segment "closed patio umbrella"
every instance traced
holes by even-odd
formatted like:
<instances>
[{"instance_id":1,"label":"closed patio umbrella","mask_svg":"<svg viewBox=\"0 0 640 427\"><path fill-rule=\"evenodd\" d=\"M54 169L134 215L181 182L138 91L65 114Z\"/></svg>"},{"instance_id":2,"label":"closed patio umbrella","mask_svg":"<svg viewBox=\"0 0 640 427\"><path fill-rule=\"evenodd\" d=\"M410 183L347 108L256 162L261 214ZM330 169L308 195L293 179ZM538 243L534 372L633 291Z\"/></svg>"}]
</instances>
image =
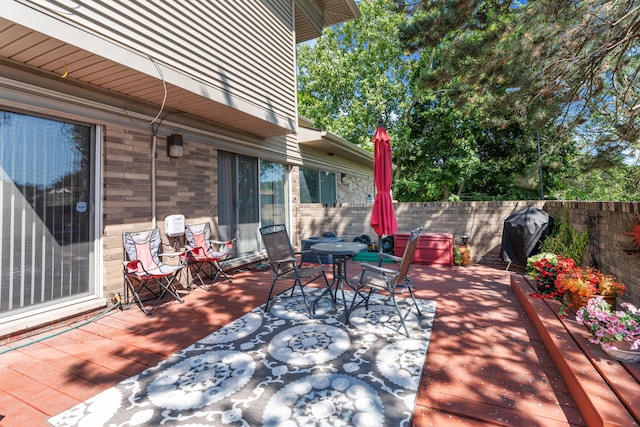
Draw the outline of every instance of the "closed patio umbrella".
<instances>
[{"instance_id":1,"label":"closed patio umbrella","mask_svg":"<svg viewBox=\"0 0 640 427\"><path fill-rule=\"evenodd\" d=\"M371 218L370 225L378 236L378 247L381 252L381 241L383 236L392 235L397 231L398 227L394 208L390 192L393 178L392 163L392 157L390 143L390 139L384 127L379 123L373 138L374 146L374 176L377 192L374 200Z\"/></svg>"}]
</instances>

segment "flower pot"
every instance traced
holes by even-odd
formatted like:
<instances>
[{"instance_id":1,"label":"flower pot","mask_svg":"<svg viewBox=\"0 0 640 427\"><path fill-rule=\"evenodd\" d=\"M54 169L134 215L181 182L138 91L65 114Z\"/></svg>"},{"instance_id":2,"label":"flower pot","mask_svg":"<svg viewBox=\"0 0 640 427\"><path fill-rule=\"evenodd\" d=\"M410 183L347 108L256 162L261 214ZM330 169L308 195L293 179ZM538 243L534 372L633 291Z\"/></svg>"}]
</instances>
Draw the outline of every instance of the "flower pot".
<instances>
[{"instance_id":1,"label":"flower pot","mask_svg":"<svg viewBox=\"0 0 640 427\"><path fill-rule=\"evenodd\" d=\"M618 348L623 346L627 343L622 342L620 343L616 343L615 347L607 349L601 342L600 346L605 353L612 358L622 362L629 363L635 363L640 362L640 350L630 350L626 349Z\"/></svg>"},{"instance_id":2,"label":"flower pot","mask_svg":"<svg viewBox=\"0 0 640 427\"><path fill-rule=\"evenodd\" d=\"M574 310L577 310L582 307L586 306L589 299L596 296L595 295L586 297L575 294L571 294L571 299L572 305ZM617 296L601 296L612 308L612 310L616 310L617 302Z\"/></svg>"}]
</instances>

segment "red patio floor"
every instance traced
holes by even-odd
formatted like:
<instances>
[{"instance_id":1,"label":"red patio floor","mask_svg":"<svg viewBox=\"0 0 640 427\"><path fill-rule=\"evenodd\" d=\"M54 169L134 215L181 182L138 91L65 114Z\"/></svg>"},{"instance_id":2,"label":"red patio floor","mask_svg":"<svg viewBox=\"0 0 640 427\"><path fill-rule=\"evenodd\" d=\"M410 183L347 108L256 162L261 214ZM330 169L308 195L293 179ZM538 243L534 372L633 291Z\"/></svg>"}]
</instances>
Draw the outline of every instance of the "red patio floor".
<instances>
[{"instance_id":1,"label":"red patio floor","mask_svg":"<svg viewBox=\"0 0 640 427\"><path fill-rule=\"evenodd\" d=\"M438 304L435 323L424 369L413 421L414 426L478 426L482 425L515 426L582 426L586 424L539 334L510 287L511 272L486 266L454 267L432 267L416 265L411 268L418 298L437 300ZM39 339L53 334L57 330L46 331L39 335L3 343L0 351L32 343L0 355L0 426L46 426L46 419L151 366L263 303L270 283L270 271L252 269L234 273L234 283L218 282L210 293L198 288L185 297L185 304L172 302L160 305L151 317L146 317L136 307L123 311L115 310L95 321L44 340Z\"/></svg>"}]
</instances>

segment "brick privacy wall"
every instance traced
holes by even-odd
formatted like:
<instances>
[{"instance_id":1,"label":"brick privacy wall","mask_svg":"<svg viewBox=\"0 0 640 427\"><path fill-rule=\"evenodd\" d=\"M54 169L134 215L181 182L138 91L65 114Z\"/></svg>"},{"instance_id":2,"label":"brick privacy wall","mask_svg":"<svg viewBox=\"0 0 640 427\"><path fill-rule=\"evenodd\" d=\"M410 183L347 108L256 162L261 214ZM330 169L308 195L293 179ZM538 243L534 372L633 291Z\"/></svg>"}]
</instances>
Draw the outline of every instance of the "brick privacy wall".
<instances>
[{"instance_id":1,"label":"brick privacy wall","mask_svg":"<svg viewBox=\"0 0 640 427\"><path fill-rule=\"evenodd\" d=\"M103 146L104 169L103 178L103 277L104 295L108 296L112 292L121 292L123 283L122 266L123 255L122 233L126 231L141 231L153 228L152 220L151 161L152 133L143 131L119 128L111 125L104 130L105 138ZM174 214L184 214L188 225L207 221L211 222L214 235L217 228L217 154L215 147L184 140L184 158L168 158L166 148L166 137L158 136L157 142L156 177L157 225L164 239L164 217ZM169 257L167 263L178 262Z\"/></svg>"},{"instance_id":2,"label":"brick privacy wall","mask_svg":"<svg viewBox=\"0 0 640 427\"><path fill-rule=\"evenodd\" d=\"M454 234L456 245L461 243L460 235L466 233L470 235L469 243L472 247L474 261L479 261L486 257L498 257L500 249L504 219L513 212L530 205L542 208L541 202L513 201L515 202L459 202L395 203L395 209L400 232L407 232L421 225L425 232ZM378 238L369 225L371 215L372 203L351 204L322 205L316 204L304 204L299 207L297 227L299 235L304 238L330 231L349 240L366 233L374 241Z\"/></svg>"},{"instance_id":3,"label":"brick privacy wall","mask_svg":"<svg viewBox=\"0 0 640 427\"><path fill-rule=\"evenodd\" d=\"M640 307L640 254L627 255L623 249L639 249L634 247L631 236L623 234L631 230L630 220L640 212L640 203L604 202L554 201L547 201L544 208L554 219L558 220L562 218L565 208L568 212L569 221L576 230L581 231L587 230L586 217L591 216L597 216L597 231L589 230L595 233L592 243L599 249L599 256L595 256L596 263L602 272L616 276L619 281L627 286L627 291L622 299L630 302ZM585 262L591 264L588 253L585 257Z\"/></svg>"},{"instance_id":4,"label":"brick privacy wall","mask_svg":"<svg viewBox=\"0 0 640 427\"><path fill-rule=\"evenodd\" d=\"M635 203L572 202L538 201L508 201L504 202L457 202L395 203L400 232L407 232L418 226L424 226L424 232L452 233L456 244L461 244L460 235L467 232L470 236L469 242L471 246L473 263L499 263L504 220L512 213L531 205L547 211L555 219L560 220L564 207L568 209L570 221L577 230L582 231L585 227L584 219L587 214L600 215L599 228L600 268L602 272L614 275L629 288L623 299L640 306L640 255L627 255L622 249L631 247L631 238L623 233L630 230L629 219L633 213L640 212L640 205ZM300 239L318 235L329 231L350 241L361 234L368 234L374 242L378 238L369 226L372 204L368 203L329 205L305 204L298 207L296 224L299 238L295 243L300 248Z\"/></svg>"}]
</instances>

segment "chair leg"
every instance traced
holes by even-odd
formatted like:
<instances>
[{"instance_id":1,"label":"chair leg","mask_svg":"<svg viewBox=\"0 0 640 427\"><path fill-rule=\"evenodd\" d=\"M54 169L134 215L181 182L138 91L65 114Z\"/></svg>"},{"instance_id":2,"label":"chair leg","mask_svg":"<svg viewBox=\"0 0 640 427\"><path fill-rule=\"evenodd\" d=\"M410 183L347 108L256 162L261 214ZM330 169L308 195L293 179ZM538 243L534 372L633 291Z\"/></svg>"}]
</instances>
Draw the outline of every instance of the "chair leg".
<instances>
[{"instance_id":1,"label":"chair leg","mask_svg":"<svg viewBox=\"0 0 640 427\"><path fill-rule=\"evenodd\" d=\"M301 292L303 300L304 303L311 318L312 316L313 318L313 312L311 306L309 305L304 292L304 286L299 276L296 273L296 278L294 282L294 284L292 288L292 296L295 289L296 285L298 286Z\"/></svg>"},{"instance_id":2,"label":"chair leg","mask_svg":"<svg viewBox=\"0 0 640 427\"><path fill-rule=\"evenodd\" d=\"M223 267L224 263L226 260L226 258L221 260L216 260L213 262L214 266L217 270L213 279L214 283L221 274L229 283L232 283L232 278L224 271Z\"/></svg>"},{"instance_id":3,"label":"chair leg","mask_svg":"<svg viewBox=\"0 0 640 427\"><path fill-rule=\"evenodd\" d=\"M156 300L151 309L146 315L151 315L156 307L162 300L167 293L171 295L181 303L184 303L184 301L177 292L177 290L173 284L176 278L175 274L171 279L163 278L157 278L153 280L161 287L162 291Z\"/></svg>"},{"instance_id":4,"label":"chair leg","mask_svg":"<svg viewBox=\"0 0 640 427\"><path fill-rule=\"evenodd\" d=\"M126 275L125 274L123 281L123 297L122 308L127 310L130 306L129 297L129 285L130 287L129 281Z\"/></svg>"},{"instance_id":5,"label":"chair leg","mask_svg":"<svg viewBox=\"0 0 640 427\"><path fill-rule=\"evenodd\" d=\"M407 327L406 328L405 319L407 317L410 312L410 310L403 316L402 312L399 306L398 305L394 294L392 293L390 297L400 318L401 324L404 329L405 333L407 337L411 337Z\"/></svg>"},{"instance_id":6,"label":"chair leg","mask_svg":"<svg viewBox=\"0 0 640 427\"><path fill-rule=\"evenodd\" d=\"M175 281L177 277L175 274L174 276L169 279L168 278L160 279L161 286L165 289L165 294L168 293L176 299L181 303L184 303L184 301L178 293L177 289L174 284ZM164 280L168 283L165 285L161 282Z\"/></svg>"},{"instance_id":7,"label":"chair leg","mask_svg":"<svg viewBox=\"0 0 640 427\"><path fill-rule=\"evenodd\" d=\"M349 321L351 314L353 311L356 301L356 300L360 294L359 290L362 288L358 287L355 290L353 298L350 305L345 314L345 324L348 325L350 324ZM359 305L363 301L360 301Z\"/></svg>"},{"instance_id":8,"label":"chair leg","mask_svg":"<svg viewBox=\"0 0 640 427\"><path fill-rule=\"evenodd\" d=\"M152 290L148 285L150 279L139 279L139 283L137 287L130 278L126 278L125 295L125 299L127 307L131 306L130 305L128 293L129 289L133 295L133 298L143 313L148 316L151 315L161 296ZM142 299L141 300L140 293L145 289L148 291L156 298L156 302L151 310L147 310Z\"/></svg>"},{"instance_id":9,"label":"chair leg","mask_svg":"<svg viewBox=\"0 0 640 427\"><path fill-rule=\"evenodd\" d=\"M365 309L368 311L370 298L373 293L375 293L375 289L371 288L368 293L366 297L363 297L363 301L365 302Z\"/></svg>"},{"instance_id":10,"label":"chair leg","mask_svg":"<svg viewBox=\"0 0 640 427\"><path fill-rule=\"evenodd\" d=\"M189 283L189 290L191 290L193 286L197 279L200 283L200 287L206 291L210 291L213 287L212 284L207 287L202 277L203 274L205 274L204 269L205 262L192 262L191 265L193 268L192 275L192 279ZM212 274L207 275L210 277Z\"/></svg>"},{"instance_id":11,"label":"chair leg","mask_svg":"<svg viewBox=\"0 0 640 427\"><path fill-rule=\"evenodd\" d=\"M208 291L213 290L213 283L215 283L219 276L223 276L229 283L232 283L232 280L223 269L222 265L223 265L224 260L212 260L208 262L201 262L197 263L198 267L195 271L194 275L196 275L200 282L202 288ZM203 270L205 263L209 266L210 270L207 275L211 283L208 287L205 284L201 274L205 274L205 271Z\"/></svg>"},{"instance_id":12,"label":"chair leg","mask_svg":"<svg viewBox=\"0 0 640 427\"><path fill-rule=\"evenodd\" d=\"M272 295L273 291L277 278L277 274L276 276L274 272L274 276L272 279L272 283L269 292L267 300L265 306L264 311L268 313L269 305Z\"/></svg>"},{"instance_id":13,"label":"chair leg","mask_svg":"<svg viewBox=\"0 0 640 427\"><path fill-rule=\"evenodd\" d=\"M355 308L363 303L365 304L365 311L368 311L369 307L369 298L375 291L374 289L370 289L365 297L362 292L363 287L359 287L354 290L354 296L351 304L349 309L348 316L350 317L354 309ZM355 303L359 296L360 302ZM346 320L348 324L348 319L346 319Z\"/></svg>"},{"instance_id":14,"label":"chair leg","mask_svg":"<svg viewBox=\"0 0 640 427\"><path fill-rule=\"evenodd\" d=\"M408 287L411 298L413 302L413 304L416 308L418 316L422 316L422 314L420 310L413 292L412 286L410 286Z\"/></svg>"},{"instance_id":15,"label":"chair leg","mask_svg":"<svg viewBox=\"0 0 640 427\"><path fill-rule=\"evenodd\" d=\"M352 312L355 306L359 305L365 302L365 309L369 310L368 309L368 304L369 298L373 290L374 289L370 289L367 297L363 297L361 291L365 287L360 285L363 281L364 276L366 271L363 270L360 276L358 283L354 289L354 295L351 303L349 308L345 314L345 323L349 325L349 319ZM360 302L356 303L358 296L362 297Z\"/></svg>"}]
</instances>

